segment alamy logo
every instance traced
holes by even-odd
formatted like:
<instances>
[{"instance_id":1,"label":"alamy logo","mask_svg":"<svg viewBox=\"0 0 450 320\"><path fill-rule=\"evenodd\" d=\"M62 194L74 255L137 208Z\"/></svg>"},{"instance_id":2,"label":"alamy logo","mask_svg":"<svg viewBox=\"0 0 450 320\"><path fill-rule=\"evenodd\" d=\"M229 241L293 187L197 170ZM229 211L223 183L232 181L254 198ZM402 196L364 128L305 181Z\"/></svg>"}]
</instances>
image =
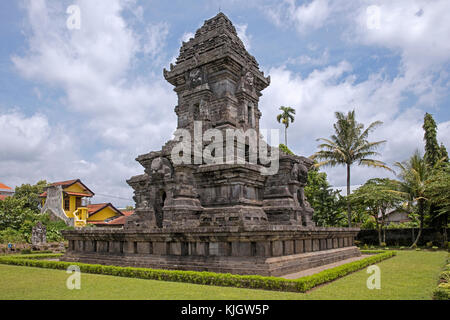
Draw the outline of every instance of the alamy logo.
<instances>
[{"instance_id":1,"label":"alamy logo","mask_svg":"<svg viewBox=\"0 0 450 320\"><path fill-rule=\"evenodd\" d=\"M375 5L372 5L368 7L367 6L366 13L367 16L366 25L369 30L379 30L381 27L381 11L380 7Z\"/></svg>"},{"instance_id":2,"label":"alamy logo","mask_svg":"<svg viewBox=\"0 0 450 320\"><path fill-rule=\"evenodd\" d=\"M79 267L75 265L72 265L67 268L66 272L71 275L67 278L66 283L66 285L67 289L72 290L77 289L77 290L81 289L81 272Z\"/></svg>"},{"instance_id":3,"label":"alamy logo","mask_svg":"<svg viewBox=\"0 0 450 320\"><path fill-rule=\"evenodd\" d=\"M379 267L375 265L372 265L367 268L367 274L371 274L368 278L366 284L368 289L370 290L377 289L381 289L381 271Z\"/></svg>"},{"instance_id":4,"label":"alamy logo","mask_svg":"<svg viewBox=\"0 0 450 320\"><path fill-rule=\"evenodd\" d=\"M69 30L80 30L81 26L81 11L79 6L77 5L71 5L67 8L66 13L70 15L69 16L66 21L66 25Z\"/></svg>"},{"instance_id":5,"label":"alamy logo","mask_svg":"<svg viewBox=\"0 0 450 320\"><path fill-rule=\"evenodd\" d=\"M273 175L277 173L279 168L279 147L269 148L267 144L261 137L267 134L268 130L260 129L260 136L255 129L249 129L245 131L241 129L228 129L224 130L214 129L208 129L203 134L202 121L194 121L194 135L193 139L190 131L186 129L177 129L174 134L175 138L178 142L173 148L171 152L171 159L175 165L188 164L242 164L246 163L255 164L261 164L260 171L261 175ZM278 146L279 142L279 130L273 128L270 132L270 140L272 145Z\"/></svg>"}]
</instances>

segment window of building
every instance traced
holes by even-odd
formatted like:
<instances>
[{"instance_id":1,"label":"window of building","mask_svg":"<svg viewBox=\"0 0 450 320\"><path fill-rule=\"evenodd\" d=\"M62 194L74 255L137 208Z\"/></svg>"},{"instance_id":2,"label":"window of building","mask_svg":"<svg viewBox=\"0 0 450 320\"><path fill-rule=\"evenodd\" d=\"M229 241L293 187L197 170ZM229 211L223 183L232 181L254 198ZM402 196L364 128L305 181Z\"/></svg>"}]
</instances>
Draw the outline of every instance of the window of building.
<instances>
[{"instance_id":1,"label":"window of building","mask_svg":"<svg viewBox=\"0 0 450 320\"><path fill-rule=\"evenodd\" d=\"M65 211L69 211L70 209L70 200L68 199L64 199L64 209Z\"/></svg>"}]
</instances>

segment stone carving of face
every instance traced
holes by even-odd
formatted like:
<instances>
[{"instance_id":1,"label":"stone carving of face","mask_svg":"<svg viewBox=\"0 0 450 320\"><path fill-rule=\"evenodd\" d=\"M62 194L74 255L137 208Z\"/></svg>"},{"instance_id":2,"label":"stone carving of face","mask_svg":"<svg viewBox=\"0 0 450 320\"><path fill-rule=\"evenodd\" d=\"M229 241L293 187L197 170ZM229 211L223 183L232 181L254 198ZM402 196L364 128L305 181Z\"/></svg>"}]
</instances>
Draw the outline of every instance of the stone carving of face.
<instances>
[{"instance_id":1,"label":"stone carving of face","mask_svg":"<svg viewBox=\"0 0 450 320\"><path fill-rule=\"evenodd\" d=\"M196 85L201 84L202 80L202 77L200 69L195 69L190 72L189 77L192 84Z\"/></svg>"},{"instance_id":2,"label":"stone carving of face","mask_svg":"<svg viewBox=\"0 0 450 320\"><path fill-rule=\"evenodd\" d=\"M247 85L252 87L254 82L254 78L252 73L251 72L247 72L245 76L245 81Z\"/></svg>"}]
</instances>

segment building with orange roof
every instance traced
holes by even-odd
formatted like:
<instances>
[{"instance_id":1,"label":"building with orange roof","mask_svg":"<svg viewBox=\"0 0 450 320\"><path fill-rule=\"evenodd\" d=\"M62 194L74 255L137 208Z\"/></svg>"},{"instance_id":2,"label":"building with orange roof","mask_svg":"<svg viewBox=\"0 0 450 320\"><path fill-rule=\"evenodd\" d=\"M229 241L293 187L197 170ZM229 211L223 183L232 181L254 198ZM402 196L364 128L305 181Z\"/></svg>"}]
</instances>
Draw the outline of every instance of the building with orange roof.
<instances>
[{"instance_id":1,"label":"building with orange roof","mask_svg":"<svg viewBox=\"0 0 450 320\"><path fill-rule=\"evenodd\" d=\"M10 196L14 195L14 190L10 187L0 182L0 201L4 200L6 197L10 197Z\"/></svg>"},{"instance_id":2,"label":"building with orange roof","mask_svg":"<svg viewBox=\"0 0 450 320\"><path fill-rule=\"evenodd\" d=\"M65 221L67 225L72 225L76 227L85 227L89 221L103 221L119 217L123 215L121 211L117 209L110 203L88 204L89 199L96 195L79 179L69 180L51 183L46 187L44 192L40 196L42 200L42 213L48 212L53 215Z\"/></svg>"},{"instance_id":3,"label":"building with orange roof","mask_svg":"<svg viewBox=\"0 0 450 320\"><path fill-rule=\"evenodd\" d=\"M97 227L108 227L119 228L123 228L124 225L128 216L134 214L134 210L123 210L121 211L122 215L117 217L112 218L101 221L98 221L88 220L88 223L95 225Z\"/></svg>"}]
</instances>

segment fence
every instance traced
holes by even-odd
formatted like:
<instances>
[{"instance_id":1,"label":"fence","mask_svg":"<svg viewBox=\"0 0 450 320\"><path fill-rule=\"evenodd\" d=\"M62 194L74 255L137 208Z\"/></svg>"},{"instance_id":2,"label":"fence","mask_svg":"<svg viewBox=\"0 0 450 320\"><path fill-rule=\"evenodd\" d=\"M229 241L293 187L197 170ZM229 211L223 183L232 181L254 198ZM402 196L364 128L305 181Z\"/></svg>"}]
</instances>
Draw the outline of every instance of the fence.
<instances>
[{"instance_id":1,"label":"fence","mask_svg":"<svg viewBox=\"0 0 450 320\"><path fill-rule=\"evenodd\" d=\"M419 228L404 228L402 229L386 229L385 231L386 241L385 241L388 246L407 246L411 245L414 241L419 231ZM430 228L424 228L420 239L418 245L422 246L431 241L435 245L441 245L443 241L444 237L444 229L439 230ZM378 245L378 234L377 230L369 229L362 229L358 234L356 240L360 241L365 244L372 245ZM449 233L447 228L447 230L447 240ZM383 240L383 234L382 237Z\"/></svg>"}]
</instances>

